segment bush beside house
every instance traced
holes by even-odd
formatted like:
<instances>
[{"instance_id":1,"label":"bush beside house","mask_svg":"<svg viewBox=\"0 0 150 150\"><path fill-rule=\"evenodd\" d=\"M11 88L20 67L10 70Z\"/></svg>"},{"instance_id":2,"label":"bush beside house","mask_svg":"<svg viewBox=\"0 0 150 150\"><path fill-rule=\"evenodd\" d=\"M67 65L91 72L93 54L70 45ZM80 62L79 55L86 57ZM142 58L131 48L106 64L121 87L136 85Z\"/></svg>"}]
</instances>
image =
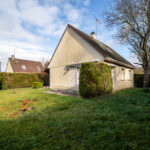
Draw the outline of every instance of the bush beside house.
<instances>
[{"instance_id":1,"label":"bush beside house","mask_svg":"<svg viewBox=\"0 0 150 150\"><path fill-rule=\"evenodd\" d=\"M143 88L143 86L144 74L134 74L134 83L135 87L138 87ZM149 80L149 87L150 85L150 78Z\"/></svg>"},{"instance_id":2,"label":"bush beside house","mask_svg":"<svg viewBox=\"0 0 150 150\"><path fill-rule=\"evenodd\" d=\"M45 86L48 86L49 80L49 78L47 74L37 74L21 73L0 73L0 89L6 89L17 88L32 87L32 83L35 82L43 82L44 87Z\"/></svg>"},{"instance_id":3,"label":"bush beside house","mask_svg":"<svg viewBox=\"0 0 150 150\"><path fill-rule=\"evenodd\" d=\"M80 70L79 87L79 91L81 96L84 97L88 98L98 96L107 94L112 92L112 85L111 70L110 66L106 65L108 64L100 63L83 63Z\"/></svg>"},{"instance_id":4,"label":"bush beside house","mask_svg":"<svg viewBox=\"0 0 150 150\"><path fill-rule=\"evenodd\" d=\"M0 73L0 89L6 89L5 83L6 79L6 73Z\"/></svg>"}]
</instances>

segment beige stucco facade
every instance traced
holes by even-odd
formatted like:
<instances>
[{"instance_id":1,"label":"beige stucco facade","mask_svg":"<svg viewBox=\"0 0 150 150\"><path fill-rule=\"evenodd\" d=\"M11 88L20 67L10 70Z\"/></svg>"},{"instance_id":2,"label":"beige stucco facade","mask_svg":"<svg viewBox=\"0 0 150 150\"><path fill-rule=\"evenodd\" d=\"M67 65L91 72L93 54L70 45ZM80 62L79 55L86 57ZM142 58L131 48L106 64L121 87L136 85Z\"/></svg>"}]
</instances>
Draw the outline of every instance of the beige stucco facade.
<instances>
[{"instance_id":1,"label":"beige stucco facade","mask_svg":"<svg viewBox=\"0 0 150 150\"><path fill-rule=\"evenodd\" d=\"M119 66L115 66L117 67L112 68L112 76L113 86L113 90L115 91L123 89L131 88L134 87L134 73L133 69L131 69ZM121 76L121 73L122 69L124 72L124 77L122 80Z\"/></svg>"},{"instance_id":2,"label":"beige stucco facade","mask_svg":"<svg viewBox=\"0 0 150 150\"><path fill-rule=\"evenodd\" d=\"M88 43L81 37L75 32L70 28L68 28L64 33L64 34L60 42L57 47L49 65L50 71L50 88L55 89L61 89L59 90L69 89L78 91L79 84L79 80L80 68L78 67L72 67L75 64L80 64L86 62L104 62L104 57L98 52ZM134 86L133 79L133 70L123 67L107 63L108 65L113 66L112 69L113 88L114 90L118 90L128 88L130 88ZM125 73L124 78L125 76L124 80L121 80L121 69L124 69ZM128 78L129 70L131 70L130 73L131 78L130 79ZM72 66L71 67L67 67L70 66Z\"/></svg>"},{"instance_id":3,"label":"beige stucco facade","mask_svg":"<svg viewBox=\"0 0 150 150\"><path fill-rule=\"evenodd\" d=\"M78 88L79 74L79 69L75 68L72 68L68 70L63 66L64 67L59 67L50 69L50 88L55 89L67 89L76 90L77 92Z\"/></svg>"}]
</instances>

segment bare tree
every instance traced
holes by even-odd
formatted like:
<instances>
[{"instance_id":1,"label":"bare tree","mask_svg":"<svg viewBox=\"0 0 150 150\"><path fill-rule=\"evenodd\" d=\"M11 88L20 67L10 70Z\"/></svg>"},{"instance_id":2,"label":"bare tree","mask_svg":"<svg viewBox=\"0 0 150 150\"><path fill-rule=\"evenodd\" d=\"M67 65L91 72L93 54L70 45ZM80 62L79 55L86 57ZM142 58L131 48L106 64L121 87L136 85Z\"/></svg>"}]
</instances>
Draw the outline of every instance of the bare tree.
<instances>
[{"instance_id":1,"label":"bare tree","mask_svg":"<svg viewBox=\"0 0 150 150\"><path fill-rule=\"evenodd\" d=\"M114 0L113 4L109 10L105 12L105 22L107 26L107 27L116 29L116 33L115 38L119 39L119 40L122 44L126 44L130 45L130 48L132 52L136 55L140 65L143 67L144 71L144 84L143 82L144 91L148 91L149 74L150 66L150 0Z\"/></svg>"},{"instance_id":2,"label":"bare tree","mask_svg":"<svg viewBox=\"0 0 150 150\"><path fill-rule=\"evenodd\" d=\"M43 57L42 59L41 57L41 62L43 66L43 68L42 72L48 68L49 62L48 60Z\"/></svg>"}]
</instances>

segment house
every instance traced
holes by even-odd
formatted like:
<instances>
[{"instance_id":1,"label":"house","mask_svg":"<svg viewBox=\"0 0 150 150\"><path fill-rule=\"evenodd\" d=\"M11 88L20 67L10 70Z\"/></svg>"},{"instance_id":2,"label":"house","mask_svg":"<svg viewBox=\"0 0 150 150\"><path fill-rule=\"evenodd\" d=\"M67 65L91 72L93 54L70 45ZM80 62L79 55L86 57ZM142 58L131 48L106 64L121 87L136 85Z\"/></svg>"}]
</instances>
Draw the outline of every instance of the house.
<instances>
[{"instance_id":1,"label":"house","mask_svg":"<svg viewBox=\"0 0 150 150\"><path fill-rule=\"evenodd\" d=\"M48 68L49 66L50 72L50 88L60 90L69 90L67 89L78 91L79 89L79 83L80 67L82 63L89 62L102 62L107 64L111 66L112 70L113 90L119 90L127 88L130 88L134 86L133 78L134 70L134 66L116 52L106 45L96 39L96 35L92 31L92 35L88 35L81 31L71 25L67 25L67 26L61 38L51 59Z\"/></svg>"},{"instance_id":2,"label":"house","mask_svg":"<svg viewBox=\"0 0 150 150\"><path fill-rule=\"evenodd\" d=\"M10 59L9 57L6 68L6 72L11 73L41 73L43 70L43 64L42 66L41 62L28 60L18 59L15 58L13 54Z\"/></svg>"}]
</instances>

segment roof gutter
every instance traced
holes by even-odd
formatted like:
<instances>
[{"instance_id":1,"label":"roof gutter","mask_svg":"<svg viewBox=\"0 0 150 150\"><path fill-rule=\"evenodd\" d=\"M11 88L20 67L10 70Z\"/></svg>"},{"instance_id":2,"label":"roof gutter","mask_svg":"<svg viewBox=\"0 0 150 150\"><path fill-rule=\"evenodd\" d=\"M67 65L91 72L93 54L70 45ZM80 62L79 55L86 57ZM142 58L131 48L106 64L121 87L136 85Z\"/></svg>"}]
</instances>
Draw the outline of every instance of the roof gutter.
<instances>
[{"instance_id":1,"label":"roof gutter","mask_svg":"<svg viewBox=\"0 0 150 150\"><path fill-rule=\"evenodd\" d=\"M132 69L135 69L135 67L130 65L125 64L116 60L112 59L108 57L103 61L108 62L110 63L111 61L111 63L119 65L125 67Z\"/></svg>"}]
</instances>

